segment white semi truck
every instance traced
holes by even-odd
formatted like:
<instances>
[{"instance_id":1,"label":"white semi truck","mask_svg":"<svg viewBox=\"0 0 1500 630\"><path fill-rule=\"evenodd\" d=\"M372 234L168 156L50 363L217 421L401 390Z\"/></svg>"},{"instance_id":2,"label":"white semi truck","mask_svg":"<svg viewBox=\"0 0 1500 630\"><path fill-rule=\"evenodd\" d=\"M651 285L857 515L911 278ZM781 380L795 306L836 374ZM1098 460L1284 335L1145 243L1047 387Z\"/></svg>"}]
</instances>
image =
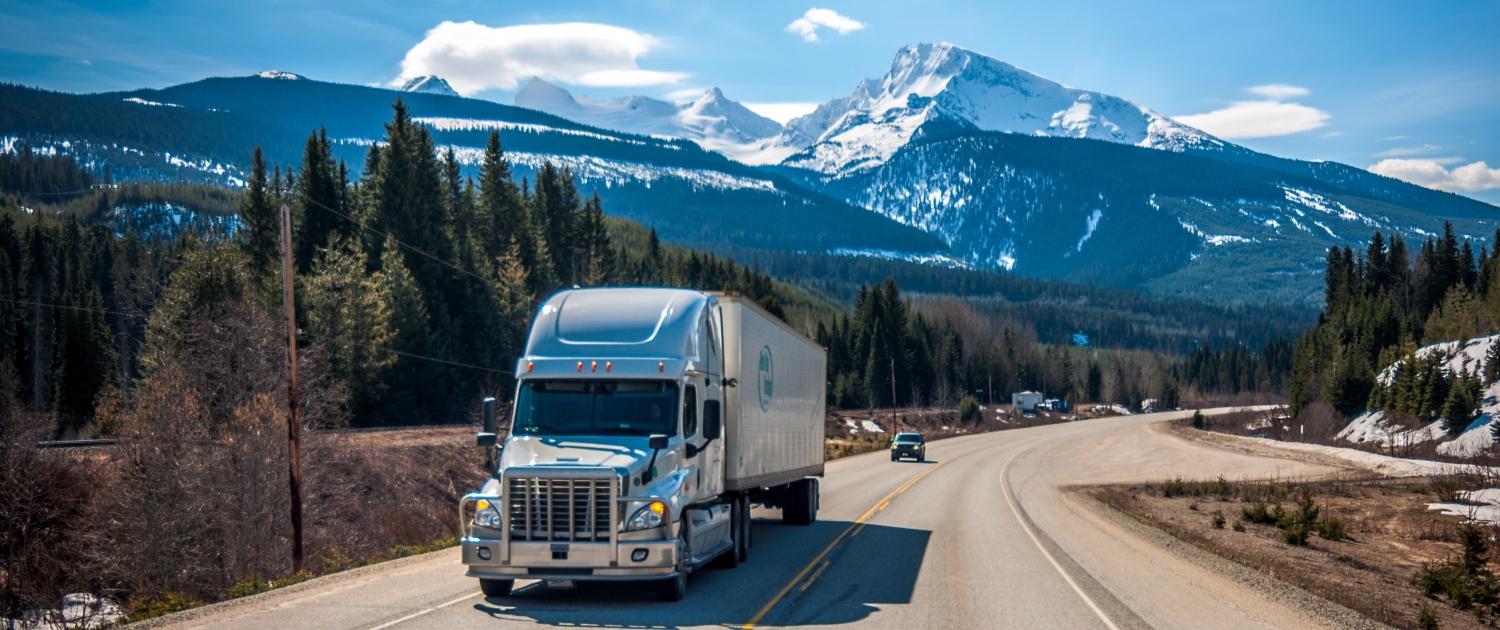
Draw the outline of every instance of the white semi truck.
<instances>
[{"instance_id":1,"label":"white semi truck","mask_svg":"<svg viewBox=\"0 0 1500 630\"><path fill-rule=\"evenodd\" d=\"M516 579L541 579L554 586L583 581L657 580L659 597L674 602L685 596L688 574L712 562L731 568L749 557L751 504L781 509L784 523L811 525L818 509L818 479L823 473L825 350L743 296L663 288L598 288L559 291L544 302L533 321L525 353L517 362L518 382L509 430L498 436L490 400L479 444L498 451L492 478L460 502L462 561L487 597L508 597Z\"/></svg>"}]
</instances>

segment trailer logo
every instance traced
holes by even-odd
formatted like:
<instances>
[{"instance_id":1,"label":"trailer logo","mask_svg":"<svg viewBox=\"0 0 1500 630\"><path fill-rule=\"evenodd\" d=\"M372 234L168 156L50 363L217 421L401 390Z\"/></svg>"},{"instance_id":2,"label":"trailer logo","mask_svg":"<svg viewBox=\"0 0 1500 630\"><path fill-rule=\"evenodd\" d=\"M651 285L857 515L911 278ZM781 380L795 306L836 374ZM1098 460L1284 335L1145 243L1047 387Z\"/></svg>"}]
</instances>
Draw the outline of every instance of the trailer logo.
<instances>
[{"instance_id":1,"label":"trailer logo","mask_svg":"<svg viewBox=\"0 0 1500 630\"><path fill-rule=\"evenodd\" d=\"M764 346L759 357L757 381L760 406L763 412L767 410L773 394L774 380L774 369L771 351L768 346Z\"/></svg>"}]
</instances>

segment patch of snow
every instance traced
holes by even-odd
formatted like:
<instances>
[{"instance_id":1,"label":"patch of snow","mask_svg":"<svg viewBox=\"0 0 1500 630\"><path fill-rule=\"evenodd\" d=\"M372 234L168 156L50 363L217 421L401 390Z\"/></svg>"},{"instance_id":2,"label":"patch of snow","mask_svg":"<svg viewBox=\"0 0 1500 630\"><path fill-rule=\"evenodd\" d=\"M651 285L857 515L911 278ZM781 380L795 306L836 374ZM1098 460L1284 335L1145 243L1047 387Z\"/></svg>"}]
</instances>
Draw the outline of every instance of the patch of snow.
<instances>
[{"instance_id":1,"label":"patch of snow","mask_svg":"<svg viewBox=\"0 0 1500 630\"><path fill-rule=\"evenodd\" d=\"M1095 209L1086 220L1086 230L1075 247L1075 251L1081 252L1083 245L1092 235L1096 229L1103 213L1101 209ZM1152 202L1154 205L1154 197Z\"/></svg>"},{"instance_id":2,"label":"patch of snow","mask_svg":"<svg viewBox=\"0 0 1500 630\"><path fill-rule=\"evenodd\" d=\"M922 253L871 248L835 248L826 251L827 255L840 256L881 258L949 268L966 269L974 269L973 265L939 252Z\"/></svg>"},{"instance_id":3,"label":"patch of snow","mask_svg":"<svg viewBox=\"0 0 1500 630\"><path fill-rule=\"evenodd\" d=\"M1351 443L1374 443L1387 448L1394 446L1401 447L1424 442L1443 439L1448 434L1439 420L1419 428L1411 429L1391 426L1385 422L1384 411L1368 411L1357 416L1342 430L1335 437Z\"/></svg>"},{"instance_id":4,"label":"patch of snow","mask_svg":"<svg viewBox=\"0 0 1500 630\"><path fill-rule=\"evenodd\" d=\"M18 618L0 618L0 626L28 630L88 630L110 627L121 621L126 615L124 608L112 600L85 593L70 593L62 597L59 608L51 610L27 610Z\"/></svg>"},{"instance_id":5,"label":"patch of snow","mask_svg":"<svg viewBox=\"0 0 1500 630\"><path fill-rule=\"evenodd\" d=\"M1458 494L1463 503L1429 503L1429 510L1438 510L1444 515L1461 517L1465 519L1493 523L1500 523L1500 488L1487 488L1474 491L1463 491Z\"/></svg>"},{"instance_id":6,"label":"patch of snow","mask_svg":"<svg viewBox=\"0 0 1500 630\"><path fill-rule=\"evenodd\" d=\"M269 70L258 73L254 76L267 79L292 80L301 80L306 78L294 73L276 70Z\"/></svg>"},{"instance_id":7,"label":"patch of snow","mask_svg":"<svg viewBox=\"0 0 1500 630\"><path fill-rule=\"evenodd\" d=\"M860 421L864 430L871 433L884 433L885 431L879 424L872 419L864 419Z\"/></svg>"},{"instance_id":8,"label":"patch of snow","mask_svg":"<svg viewBox=\"0 0 1500 630\"><path fill-rule=\"evenodd\" d=\"M602 183L605 188L632 183L644 183L648 188L653 182L669 179L684 181L699 189L733 190L750 189L782 194L772 181L736 176L714 170L659 166L587 156L541 154L522 152L505 152L511 163L539 169L544 163L550 162L556 166L569 168L582 184ZM462 165L477 165L483 160L483 148L445 145L439 151L453 150L456 158Z\"/></svg>"},{"instance_id":9,"label":"patch of snow","mask_svg":"<svg viewBox=\"0 0 1500 630\"><path fill-rule=\"evenodd\" d=\"M169 103L164 103L145 100L137 97L124 98L123 101L144 105L153 106L178 107L183 107L180 105Z\"/></svg>"},{"instance_id":10,"label":"patch of snow","mask_svg":"<svg viewBox=\"0 0 1500 630\"><path fill-rule=\"evenodd\" d=\"M1258 240L1236 235L1208 235L1194 224L1186 220L1179 217L1177 220L1181 226L1189 232L1201 238L1208 244L1218 246L1230 243L1241 243L1258 242Z\"/></svg>"},{"instance_id":11,"label":"patch of snow","mask_svg":"<svg viewBox=\"0 0 1500 630\"><path fill-rule=\"evenodd\" d=\"M414 117L413 122L424 124L438 131L470 131L513 130L536 133L557 133L644 146L648 144L643 141L579 130L567 129L531 123L519 123L497 120L470 119L439 117Z\"/></svg>"}]
</instances>

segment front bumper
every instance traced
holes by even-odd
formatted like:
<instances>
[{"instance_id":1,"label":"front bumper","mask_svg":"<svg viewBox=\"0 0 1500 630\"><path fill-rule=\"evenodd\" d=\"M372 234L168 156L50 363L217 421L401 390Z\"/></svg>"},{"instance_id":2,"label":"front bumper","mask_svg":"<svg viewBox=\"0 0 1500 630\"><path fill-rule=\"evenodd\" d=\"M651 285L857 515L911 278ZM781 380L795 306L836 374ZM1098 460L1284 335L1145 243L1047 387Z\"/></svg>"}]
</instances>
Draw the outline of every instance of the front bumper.
<instances>
[{"instance_id":1,"label":"front bumper","mask_svg":"<svg viewBox=\"0 0 1500 630\"><path fill-rule=\"evenodd\" d=\"M892 449L892 456L899 458L918 458L922 453L922 449L918 448L912 449L904 449Z\"/></svg>"},{"instance_id":2,"label":"front bumper","mask_svg":"<svg viewBox=\"0 0 1500 630\"><path fill-rule=\"evenodd\" d=\"M498 579L563 579L589 581L657 579L674 576L678 565L676 540L620 541L613 556L610 543L566 543L537 541L531 542L513 541L509 542L509 562L503 560L501 550L504 540L468 538L461 542L463 564L467 566L466 577ZM647 551L645 560L638 562L631 560L632 553L642 549ZM482 560L478 554L481 547L489 548L490 560Z\"/></svg>"}]
</instances>

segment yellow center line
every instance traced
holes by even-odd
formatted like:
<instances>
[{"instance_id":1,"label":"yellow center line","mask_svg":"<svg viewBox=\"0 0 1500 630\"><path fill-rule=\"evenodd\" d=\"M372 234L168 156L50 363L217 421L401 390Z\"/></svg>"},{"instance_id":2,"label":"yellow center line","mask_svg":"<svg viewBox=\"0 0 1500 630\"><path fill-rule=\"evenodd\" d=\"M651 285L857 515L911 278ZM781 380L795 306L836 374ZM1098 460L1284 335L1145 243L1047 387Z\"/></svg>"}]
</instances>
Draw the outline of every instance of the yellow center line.
<instances>
[{"instance_id":1,"label":"yellow center line","mask_svg":"<svg viewBox=\"0 0 1500 630\"><path fill-rule=\"evenodd\" d=\"M831 560L825 560L819 567L807 580L801 587L801 591L806 591L813 583L828 567L831 563Z\"/></svg>"},{"instance_id":2,"label":"yellow center line","mask_svg":"<svg viewBox=\"0 0 1500 630\"><path fill-rule=\"evenodd\" d=\"M743 626L741 630L751 630L815 567L837 546L847 538L853 537L851 533L857 528L862 528L866 521L878 511L883 509L896 496L904 492L926 476L937 470L947 463L980 449L977 448L938 463L905 483L879 501L842 532L768 602Z\"/></svg>"}]
</instances>

